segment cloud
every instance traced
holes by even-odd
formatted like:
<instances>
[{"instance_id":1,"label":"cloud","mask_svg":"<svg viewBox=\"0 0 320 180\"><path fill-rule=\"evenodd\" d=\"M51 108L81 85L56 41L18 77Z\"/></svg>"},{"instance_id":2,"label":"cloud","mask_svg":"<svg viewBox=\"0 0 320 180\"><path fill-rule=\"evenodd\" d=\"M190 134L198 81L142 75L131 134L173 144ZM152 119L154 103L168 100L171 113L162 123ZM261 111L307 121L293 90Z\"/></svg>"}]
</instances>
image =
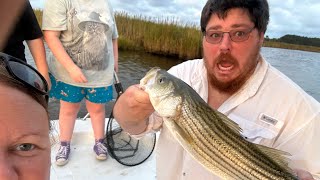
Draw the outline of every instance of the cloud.
<instances>
[{"instance_id":1,"label":"cloud","mask_svg":"<svg viewBox=\"0 0 320 180\"><path fill-rule=\"evenodd\" d=\"M319 19L320 19L320 0L287 0L283 1L275 0L269 0L270 14L270 21L266 35L272 38L277 38L287 34L292 34L310 37L320 37L319 31L320 27ZM200 17L202 9L206 2L206 0L133 0L110 0L110 2L113 6L114 10L120 12L126 12L132 15L136 15L158 19L164 18L175 20L185 24L200 25ZM31 4L36 8L42 8L45 0L30 0Z\"/></svg>"},{"instance_id":2,"label":"cloud","mask_svg":"<svg viewBox=\"0 0 320 180\"><path fill-rule=\"evenodd\" d=\"M285 3L281 3L277 0L269 0L270 12L270 22L267 34L269 33L273 36L278 36L276 37L282 36L286 34L293 34L302 36L315 37L319 38L320 34L319 31L320 27L320 23L315 21L319 21L320 15L319 11L320 5L320 1L316 0L301 1L289 0Z\"/></svg>"}]
</instances>

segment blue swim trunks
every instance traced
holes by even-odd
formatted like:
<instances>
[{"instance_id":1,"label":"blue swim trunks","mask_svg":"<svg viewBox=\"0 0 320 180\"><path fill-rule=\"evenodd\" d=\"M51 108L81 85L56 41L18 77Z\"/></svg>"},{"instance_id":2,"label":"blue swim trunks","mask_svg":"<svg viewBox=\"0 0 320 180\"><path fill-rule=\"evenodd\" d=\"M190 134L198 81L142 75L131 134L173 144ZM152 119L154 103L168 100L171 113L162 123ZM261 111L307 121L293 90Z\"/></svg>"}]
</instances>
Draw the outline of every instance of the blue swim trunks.
<instances>
[{"instance_id":1,"label":"blue swim trunks","mask_svg":"<svg viewBox=\"0 0 320 180\"><path fill-rule=\"evenodd\" d=\"M77 103L81 102L83 98L85 98L89 101L93 103L96 103L101 104L106 103L112 100L113 98L113 89L112 85L105 87L92 88L80 87L67 84L58 80L51 74L50 73L50 78L52 86L50 91L49 94L50 98L61 100L72 103Z\"/></svg>"}]
</instances>

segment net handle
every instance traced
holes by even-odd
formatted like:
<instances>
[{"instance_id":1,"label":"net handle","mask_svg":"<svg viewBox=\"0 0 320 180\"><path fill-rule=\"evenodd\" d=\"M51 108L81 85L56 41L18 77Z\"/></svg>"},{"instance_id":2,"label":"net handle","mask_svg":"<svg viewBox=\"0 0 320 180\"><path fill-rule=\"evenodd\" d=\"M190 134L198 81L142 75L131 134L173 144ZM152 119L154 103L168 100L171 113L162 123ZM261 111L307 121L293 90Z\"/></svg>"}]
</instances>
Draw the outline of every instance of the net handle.
<instances>
[{"instance_id":1,"label":"net handle","mask_svg":"<svg viewBox=\"0 0 320 180\"><path fill-rule=\"evenodd\" d=\"M114 70L114 77L115 81L114 85L117 93L118 94L117 99L118 99L123 92L124 91L122 86L121 82L120 82L116 72Z\"/></svg>"},{"instance_id":2,"label":"net handle","mask_svg":"<svg viewBox=\"0 0 320 180\"><path fill-rule=\"evenodd\" d=\"M113 108L110 114L106 129L106 134L105 132L106 137L105 138L106 142L105 142L108 152L113 159L114 159L121 164L127 166L135 166L141 164L147 160L151 155L155 147L156 141L156 134L153 134L154 144L153 142L153 147L147 157L141 161L133 164L127 164L119 160L116 156L114 152L112 147L111 147L110 143L114 143L112 137L112 133L108 133L108 132L112 132L112 123L114 119L113 112ZM115 81L114 85L117 93L118 95L116 99L116 102L120 96L124 91L121 83L118 77L116 72L114 70L114 77ZM139 143L139 140L138 141Z\"/></svg>"},{"instance_id":3,"label":"net handle","mask_svg":"<svg viewBox=\"0 0 320 180\"><path fill-rule=\"evenodd\" d=\"M114 150L113 152L112 148L109 143L113 143L112 134L108 134L108 132L111 132L112 128L112 122L114 118L113 113L113 108L112 110L109 117L107 125L105 134L105 138L107 142L105 142L106 145L109 153L112 158L117 159L115 157ZM121 83L119 79L116 71L114 71L114 76L115 84L114 82L115 89L117 93L117 97L115 102L117 101L120 96L123 92L124 91Z\"/></svg>"}]
</instances>

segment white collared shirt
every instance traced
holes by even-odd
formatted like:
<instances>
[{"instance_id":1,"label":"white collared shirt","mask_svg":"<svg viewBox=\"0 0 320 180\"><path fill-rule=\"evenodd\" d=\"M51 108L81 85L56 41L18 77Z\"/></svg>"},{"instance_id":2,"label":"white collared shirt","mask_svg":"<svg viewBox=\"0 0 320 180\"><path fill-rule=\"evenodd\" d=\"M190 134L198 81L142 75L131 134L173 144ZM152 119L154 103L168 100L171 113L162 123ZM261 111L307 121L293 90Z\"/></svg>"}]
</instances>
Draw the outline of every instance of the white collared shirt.
<instances>
[{"instance_id":1,"label":"white collared shirt","mask_svg":"<svg viewBox=\"0 0 320 180\"><path fill-rule=\"evenodd\" d=\"M320 104L286 76L273 67L262 58L257 67L254 73L241 89L222 104L217 110L221 112L237 123L243 130L242 135L252 142L257 143L289 152L292 156L288 157L291 158L290 167L304 169L312 173L316 179L320 179L320 129ZM162 180L190 180L199 179L203 180L212 179L220 179L204 168L189 155L172 136L167 128L162 123L162 119L155 114L149 118L148 132L161 130L157 145L156 155L157 157L157 179ZM180 78L196 90L203 99L207 102L208 98L208 84L206 70L202 59L198 59L185 62L173 67L168 72Z\"/></svg>"}]
</instances>

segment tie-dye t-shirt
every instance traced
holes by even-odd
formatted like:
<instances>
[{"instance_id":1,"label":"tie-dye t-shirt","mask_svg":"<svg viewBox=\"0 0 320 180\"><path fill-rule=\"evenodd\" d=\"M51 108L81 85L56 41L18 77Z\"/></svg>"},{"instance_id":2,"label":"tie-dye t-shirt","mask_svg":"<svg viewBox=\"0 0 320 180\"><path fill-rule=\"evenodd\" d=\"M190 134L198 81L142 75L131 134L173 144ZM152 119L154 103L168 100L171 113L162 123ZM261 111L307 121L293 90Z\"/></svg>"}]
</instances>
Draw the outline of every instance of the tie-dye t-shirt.
<instances>
[{"instance_id":1,"label":"tie-dye t-shirt","mask_svg":"<svg viewBox=\"0 0 320 180\"><path fill-rule=\"evenodd\" d=\"M81 68L89 83L77 83L73 81L64 67L55 58L51 52L48 54L48 62L50 71L57 80L73 85L84 87L103 87L111 85L113 82L114 58L113 52L112 39L118 38L118 34L113 11L108 0L47 0L45 6L43 15L42 30L48 30L61 31L60 39L66 51L77 66Z\"/></svg>"}]
</instances>

